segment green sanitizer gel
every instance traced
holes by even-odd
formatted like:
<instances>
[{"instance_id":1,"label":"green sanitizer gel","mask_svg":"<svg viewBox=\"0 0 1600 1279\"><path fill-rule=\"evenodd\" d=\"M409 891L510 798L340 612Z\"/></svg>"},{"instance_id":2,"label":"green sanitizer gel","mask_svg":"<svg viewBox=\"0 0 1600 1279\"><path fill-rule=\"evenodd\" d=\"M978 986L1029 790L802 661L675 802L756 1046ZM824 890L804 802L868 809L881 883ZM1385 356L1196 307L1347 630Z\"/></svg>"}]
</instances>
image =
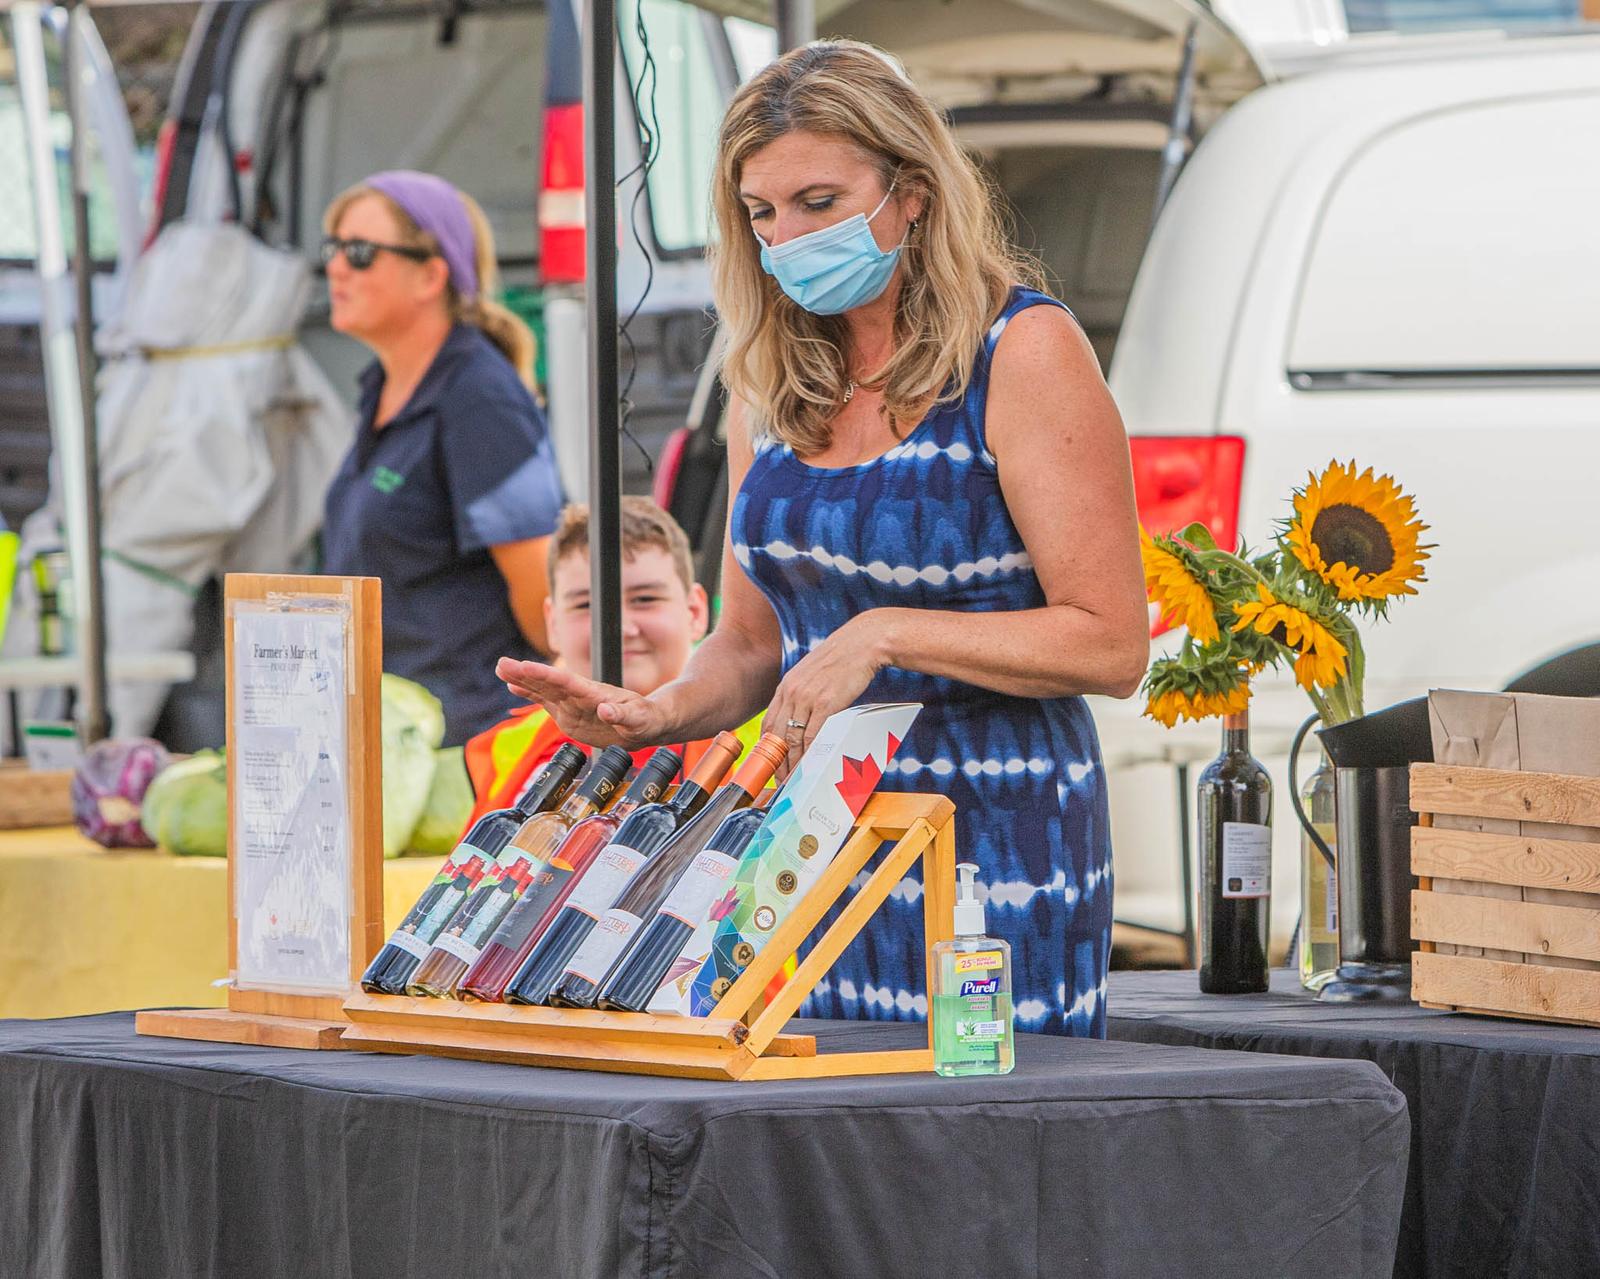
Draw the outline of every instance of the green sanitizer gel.
<instances>
[{"instance_id":1,"label":"green sanitizer gel","mask_svg":"<svg viewBox=\"0 0 1600 1279\"><path fill-rule=\"evenodd\" d=\"M955 939L937 942L933 948L935 989L931 993L935 1072L947 1076L958 1076L1009 1073L1014 1065L1010 947L1007 942L987 936L984 908L976 895L977 865L963 862L957 868L959 883L954 915Z\"/></svg>"}]
</instances>

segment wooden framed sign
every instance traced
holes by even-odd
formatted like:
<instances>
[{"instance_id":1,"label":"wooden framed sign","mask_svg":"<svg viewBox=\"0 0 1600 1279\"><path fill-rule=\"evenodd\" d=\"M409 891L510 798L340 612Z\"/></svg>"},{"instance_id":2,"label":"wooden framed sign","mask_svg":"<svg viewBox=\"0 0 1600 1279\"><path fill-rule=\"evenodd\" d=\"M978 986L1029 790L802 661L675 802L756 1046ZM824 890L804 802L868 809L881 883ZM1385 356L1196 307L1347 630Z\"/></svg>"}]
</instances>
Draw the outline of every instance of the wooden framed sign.
<instances>
[{"instance_id":1,"label":"wooden framed sign","mask_svg":"<svg viewBox=\"0 0 1600 1279\"><path fill-rule=\"evenodd\" d=\"M226 578L227 745L229 806L228 871L230 985L227 1009L139 1013L140 1033L299 1047L337 1047L346 1019L341 1006L382 943L381 590L378 579L234 574Z\"/></svg>"}]
</instances>

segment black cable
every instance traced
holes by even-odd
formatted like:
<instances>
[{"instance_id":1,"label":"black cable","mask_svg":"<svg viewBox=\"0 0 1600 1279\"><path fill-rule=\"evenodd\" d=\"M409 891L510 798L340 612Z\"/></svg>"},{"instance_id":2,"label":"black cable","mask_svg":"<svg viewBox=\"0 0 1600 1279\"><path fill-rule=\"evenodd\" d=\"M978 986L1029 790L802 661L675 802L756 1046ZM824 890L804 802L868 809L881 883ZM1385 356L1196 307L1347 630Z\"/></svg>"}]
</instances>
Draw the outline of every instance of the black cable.
<instances>
[{"instance_id":1,"label":"black cable","mask_svg":"<svg viewBox=\"0 0 1600 1279\"><path fill-rule=\"evenodd\" d=\"M644 461L647 474L653 476L654 460L631 428L633 405L631 394L638 372L638 351L630 331L653 287L653 261L639 230L639 207L647 192L649 177L660 154L662 136L656 100L659 77L644 16L643 0L635 0L635 31L641 47L641 61L637 76L630 86L636 123L640 140L640 161L617 181L618 188L637 175L638 185L628 208L629 232L645 263L645 280L640 295L618 326L619 339L625 348L626 373L619 391L619 428L622 435L637 449ZM647 107L642 103L647 76L649 80Z\"/></svg>"},{"instance_id":2,"label":"black cable","mask_svg":"<svg viewBox=\"0 0 1600 1279\"><path fill-rule=\"evenodd\" d=\"M240 39L244 24L253 6L247 3L238 3L228 10L223 29L218 56L218 65L227 70L217 91L217 133L224 155L229 196L233 211L233 221L242 226L245 222L242 195L242 188L236 163L231 115L231 101L233 57Z\"/></svg>"}]
</instances>

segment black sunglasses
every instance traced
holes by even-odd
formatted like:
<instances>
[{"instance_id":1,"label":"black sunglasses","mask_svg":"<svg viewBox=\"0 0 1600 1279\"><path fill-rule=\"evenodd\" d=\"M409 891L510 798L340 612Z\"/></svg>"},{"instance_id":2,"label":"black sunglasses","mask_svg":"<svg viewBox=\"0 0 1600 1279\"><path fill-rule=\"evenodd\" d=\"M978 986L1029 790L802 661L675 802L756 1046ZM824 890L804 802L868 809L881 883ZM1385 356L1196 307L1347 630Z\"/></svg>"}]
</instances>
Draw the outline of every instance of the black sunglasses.
<instances>
[{"instance_id":1,"label":"black sunglasses","mask_svg":"<svg viewBox=\"0 0 1600 1279\"><path fill-rule=\"evenodd\" d=\"M418 262L426 261L435 256L433 251L420 247L382 243L360 238L344 239L328 235L322 240L319 254L322 265L326 268L338 254L342 252L348 265L355 270L365 270L371 267L380 251L387 251Z\"/></svg>"}]
</instances>

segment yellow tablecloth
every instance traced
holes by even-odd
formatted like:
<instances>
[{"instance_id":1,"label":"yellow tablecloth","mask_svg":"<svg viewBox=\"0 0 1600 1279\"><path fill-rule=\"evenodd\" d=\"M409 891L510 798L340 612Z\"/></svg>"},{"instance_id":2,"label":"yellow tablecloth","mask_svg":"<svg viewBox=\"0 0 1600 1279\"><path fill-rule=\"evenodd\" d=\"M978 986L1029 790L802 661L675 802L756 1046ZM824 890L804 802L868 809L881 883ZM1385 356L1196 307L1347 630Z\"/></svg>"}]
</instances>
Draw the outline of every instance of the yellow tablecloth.
<instances>
[{"instance_id":1,"label":"yellow tablecloth","mask_svg":"<svg viewBox=\"0 0 1600 1279\"><path fill-rule=\"evenodd\" d=\"M115 851L102 849L69 827L0 832L0 1017L52 1017L158 1006L222 1006L225 990L211 984L227 975L226 862L218 858L182 858L157 850ZM384 863L385 928L393 929L438 869L441 858L405 858Z\"/></svg>"}]
</instances>

